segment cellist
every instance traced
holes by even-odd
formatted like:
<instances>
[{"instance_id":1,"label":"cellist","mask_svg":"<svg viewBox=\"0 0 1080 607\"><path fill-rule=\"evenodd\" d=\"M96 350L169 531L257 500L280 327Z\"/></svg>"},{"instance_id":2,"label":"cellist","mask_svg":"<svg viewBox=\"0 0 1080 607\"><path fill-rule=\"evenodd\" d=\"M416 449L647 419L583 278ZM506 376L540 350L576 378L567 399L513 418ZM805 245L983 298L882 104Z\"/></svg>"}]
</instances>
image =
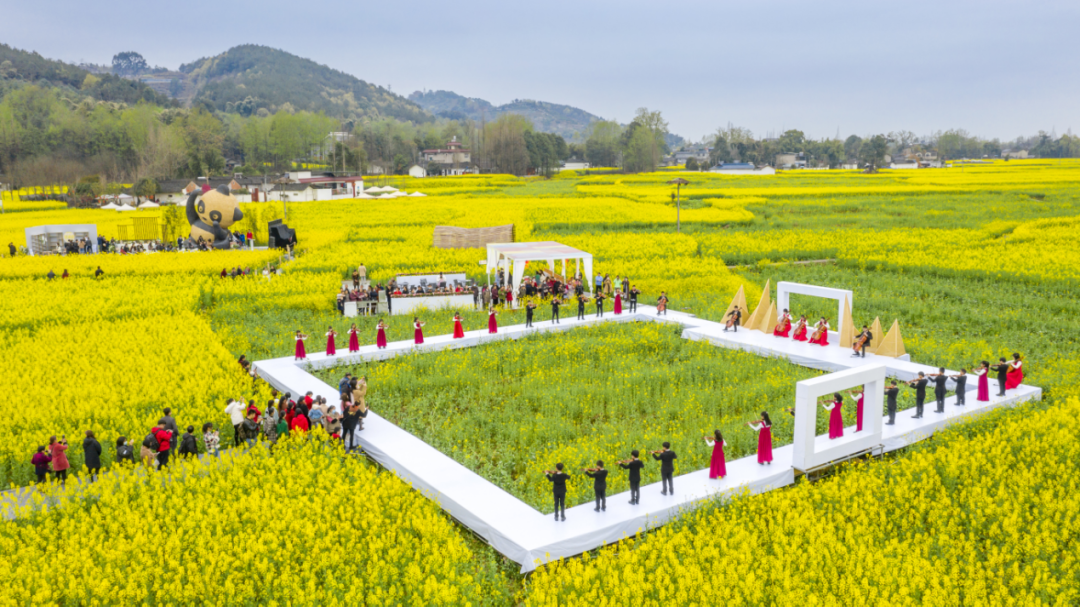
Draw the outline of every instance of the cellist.
<instances>
[{"instance_id":1,"label":"cellist","mask_svg":"<svg viewBox=\"0 0 1080 607\"><path fill-rule=\"evenodd\" d=\"M852 356L865 358L866 348L870 346L873 335L866 325L864 325L860 334L857 335L853 343L853 352Z\"/></svg>"},{"instance_id":2,"label":"cellist","mask_svg":"<svg viewBox=\"0 0 1080 607\"><path fill-rule=\"evenodd\" d=\"M784 309L774 330L773 335L779 337L789 337L791 326L791 318L788 309Z\"/></svg>"}]
</instances>

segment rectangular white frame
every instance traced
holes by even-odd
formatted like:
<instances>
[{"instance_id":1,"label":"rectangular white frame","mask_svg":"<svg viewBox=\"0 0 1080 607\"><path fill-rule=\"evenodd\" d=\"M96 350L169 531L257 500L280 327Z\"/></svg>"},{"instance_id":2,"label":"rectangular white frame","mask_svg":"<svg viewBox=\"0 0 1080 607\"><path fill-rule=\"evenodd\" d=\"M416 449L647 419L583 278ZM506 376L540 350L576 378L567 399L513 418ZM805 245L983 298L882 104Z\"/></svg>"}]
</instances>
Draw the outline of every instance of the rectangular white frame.
<instances>
[{"instance_id":1,"label":"rectangular white frame","mask_svg":"<svg viewBox=\"0 0 1080 607\"><path fill-rule=\"evenodd\" d=\"M882 446L882 406L887 368L883 363L857 367L801 381L796 384L795 423L793 441L793 466L800 471L810 470L853 454ZM820 408L817 403L818 398L828 394L839 393L863 385L863 428L862 432L852 432L853 428L846 428L844 437L830 440L827 436L816 436L816 421Z\"/></svg>"},{"instance_id":2,"label":"rectangular white frame","mask_svg":"<svg viewBox=\"0 0 1080 607\"><path fill-rule=\"evenodd\" d=\"M835 323L830 323L831 327L835 332L839 333L845 320L844 300L845 296L850 306L854 309L853 292L849 290L838 289L805 284L781 281L777 283L777 312L791 308L789 302L791 294L801 294L837 300L838 309ZM816 319L808 319L808 324L812 325ZM876 336L879 340L881 337Z\"/></svg>"},{"instance_id":3,"label":"rectangular white frame","mask_svg":"<svg viewBox=\"0 0 1080 607\"><path fill-rule=\"evenodd\" d=\"M660 317L653 306L639 305L635 314L607 315L601 319L588 314L583 321L565 317L560 325L539 318L532 329L522 325L500 326L498 334L491 335L484 329L466 332L465 339L453 339L451 335L432 335L419 347L410 341L391 342L385 350L367 344L354 354L341 347L335 357L316 352L300 363L289 356L254 363L261 376L280 391L333 395L337 390L310 374L310 370L416 353L473 346L550 331L566 331L578 326L607 322L671 322L684 326L682 337L763 356L784 358L796 364L833 373L811 381L804 394L833 392L865 382L864 433L852 434L855 428L845 428L845 438L829 442L827 435L814 436L817 412L796 406L798 427L790 445L774 448L772 466L758 466L755 455L727 461L728 477L709 480L707 468L678 474L675 479L676 494L661 495L659 482L642 487L640 506L627 505L628 493L609 495L607 512L595 513L591 502L568 508L567 522L557 522L372 411L358 440L369 456L441 506L451 516L491 544L499 553L520 564L523 574L549 562L614 543L661 524L716 498L727 499L743 493L755 494L794 484L796 468L794 449L796 440L803 451L802 464L857 454L880 443L885 453L913 444L954 423L978 416L998 407L1041 399L1041 388L1023 384L1003 397L996 396L996 380L991 380L991 402L968 401L965 407L955 406L955 397L947 398L945 414L931 414L917 420L905 415L883 430L881 422L884 374L903 380L914 378L919 371L936 373L936 367L870 354L865 358L851 356L850 349L833 344L823 347L779 338L757 331L725 332L722 324L675 311ZM875 368L870 377L851 372L863 368ZM572 482L583 482L580 474Z\"/></svg>"}]
</instances>

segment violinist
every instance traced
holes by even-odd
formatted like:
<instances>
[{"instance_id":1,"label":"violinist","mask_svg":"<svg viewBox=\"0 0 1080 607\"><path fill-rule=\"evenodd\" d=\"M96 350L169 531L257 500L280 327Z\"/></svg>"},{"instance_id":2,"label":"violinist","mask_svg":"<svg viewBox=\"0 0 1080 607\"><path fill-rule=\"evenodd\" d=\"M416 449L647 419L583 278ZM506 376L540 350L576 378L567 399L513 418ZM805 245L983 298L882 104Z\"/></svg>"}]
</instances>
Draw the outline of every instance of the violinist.
<instances>
[{"instance_id":1,"label":"violinist","mask_svg":"<svg viewBox=\"0 0 1080 607\"><path fill-rule=\"evenodd\" d=\"M594 479L594 489L596 504L594 511L606 511L606 479L608 472L604 467L604 461L598 460L595 467L583 469L583 472L589 477Z\"/></svg>"},{"instance_id":2,"label":"violinist","mask_svg":"<svg viewBox=\"0 0 1080 607\"><path fill-rule=\"evenodd\" d=\"M897 384L897 381L893 380L885 391L885 394L887 402L887 411L889 419L886 425L895 425L895 418L897 410L897 398L899 391Z\"/></svg>"},{"instance_id":3,"label":"violinist","mask_svg":"<svg viewBox=\"0 0 1080 607\"><path fill-rule=\"evenodd\" d=\"M673 483L674 461L678 457L670 448L670 443L665 441L662 444L663 449L651 452L654 459L661 462L662 491L662 495L666 495L670 492L674 496Z\"/></svg>"},{"instance_id":4,"label":"violinist","mask_svg":"<svg viewBox=\"0 0 1080 607\"><path fill-rule=\"evenodd\" d=\"M544 472L548 480L553 483L553 492L555 508L555 520L559 522L561 510L561 520L565 522L565 507L566 481L571 477L563 471L564 466L561 462L556 464L555 470L548 470Z\"/></svg>"},{"instance_id":5,"label":"violinist","mask_svg":"<svg viewBox=\"0 0 1080 607\"><path fill-rule=\"evenodd\" d=\"M860 357L865 358L866 348L870 346L873 338L873 335L866 325L863 325L862 330L856 337L853 344L853 357Z\"/></svg>"},{"instance_id":6,"label":"violinist","mask_svg":"<svg viewBox=\"0 0 1080 607\"><path fill-rule=\"evenodd\" d=\"M940 367L938 373L930 374L928 377L933 379L935 386L934 390L937 407L935 413L944 413L944 407L947 390L947 382L949 377L945 375L945 371L944 367Z\"/></svg>"},{"instance_id":7,"label":"violinist","mask_svg":"<svg viewBox=\"0 0 1080 607\"><path fill-rule=\"evenodd\" d=\"M617 462L620 467L629 471L629 479L631 498L629 504L636 505L639 503L640 495L640 477L641 471L645 463L638 459L639 455L639 451L635 449L631 451L631 459Z\"/></svg>"},{"instance_id":8,"label":"violinist","mask_svg":"<svg viewBox=\"0 0 1080 607\"><path fill-rule=\"evenodd\" d=\"M928 381L924 373L920 371L917 378L906 382L909 387L914 387L916 391L916 415L912 416L913 419L918 419L922 418L925 398L925 392Z\"/></svg>"},{"instance_id":9,"label":"violinist","mask_svg":"<svg viewBox=\"0 0 1080 607\"><path fill-rule=\"evenodd\" d=\"M740 310L739 306L735 306L732 311L727 314L724 332L728 332L728 330L733 328L734 332L737 332L740 322L742 314Z\"/></svg>"},{"instance_id":10,"label":"violinist","mask_svg":"<svg viewBox=\"0 0 1080 607\"><path fill-rule=\"evenodd\" d=\"M955 381L955 386L956 406L964 406L965 404L967 374L966 369L962 368L957 375L949 376Z\"/></svg>"}]
</instances>

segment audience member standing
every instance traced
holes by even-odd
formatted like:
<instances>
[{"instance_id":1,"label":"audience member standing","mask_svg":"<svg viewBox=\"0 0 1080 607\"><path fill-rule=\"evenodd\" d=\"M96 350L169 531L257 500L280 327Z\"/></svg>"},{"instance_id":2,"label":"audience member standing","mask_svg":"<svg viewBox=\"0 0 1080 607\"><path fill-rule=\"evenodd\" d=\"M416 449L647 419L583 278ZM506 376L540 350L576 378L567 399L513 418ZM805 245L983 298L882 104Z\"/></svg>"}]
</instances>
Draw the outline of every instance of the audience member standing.
<instances>
[{"instance_id":1,"label":"audience member standing","mask_svg":"<svg viewBox=\"0 0 1080 607\"><path fill-rule=\"evenodd\" d=\"M90 477L90 482L96 481L98 475L101 467L101 460L102 448L99 442L95 437L93 431L87 430L83 444L84 458L84 462Z\"/></svg>"},{"instance_id":2,"label":"audience member standing","mask_svg":"<svg viewBox=\"0 0 1080 607\"><path fill-rule=\"evenodd\" d=\"M119 436L116 442L116 463L127 463L134 464L134 449L129 440L124 436Z\"/></svg>"},{"instance_id":3,"label":"audience member standing","mask_svg":"<svg viewBox=\"0 0 1080 607\"><path fill-rule=\"evenodd\" d=\"M183 458L197 457L197 440L194 434L194 426L189 425L181 439L178 451L178 455Z\"/></svg>"},{"instance_id":4,"label":"audience member standing","mask_svg":"<svg viewBox=\"0 0 1080 607\"><path fill-rule=\"evenodd\" d=\"M38 484L44 483L46 479L52 459L51 456L45 453L47 447L43 446L39 446L31 461L34 466Z\"/></svg>"},{"instance_id":5,"label":"audience member standing","mask_svg":"<svg viewBox=\"0 0 1080 607\"><path fill-rule=\"evenodd\" d=\"M245 415L243 402L239 401L231 399L230 398L224 411L230 416L230 420L234 428L234 446L239 446L241 441L241 426L244 420Z\"/></svg>"},{"instance_id":6,"label":"audience member standing","mask_svg":"<svg viewBox=\"0 0 1080 607\"><path fill-rule=\"evenodd\" d=\"M207 454L211 456L218 456L220 445L220 438L219 433L211 422L207 422L202 428L205 449Z\"/></svg>"},{"instance_id":7,"label":"audience member standing","mask_svg":"<svg viewBox=\"0 0 1080 607\"><path fill-rule=\"evenodd\" d=\"M59 440L54 436L50 437L49 447L53 470L55 479L60 481L62 486L66 485L66 479L68 470L70 466L66 453L68 446L66 437L62 436Z\"/></svg>"}]
</instances>

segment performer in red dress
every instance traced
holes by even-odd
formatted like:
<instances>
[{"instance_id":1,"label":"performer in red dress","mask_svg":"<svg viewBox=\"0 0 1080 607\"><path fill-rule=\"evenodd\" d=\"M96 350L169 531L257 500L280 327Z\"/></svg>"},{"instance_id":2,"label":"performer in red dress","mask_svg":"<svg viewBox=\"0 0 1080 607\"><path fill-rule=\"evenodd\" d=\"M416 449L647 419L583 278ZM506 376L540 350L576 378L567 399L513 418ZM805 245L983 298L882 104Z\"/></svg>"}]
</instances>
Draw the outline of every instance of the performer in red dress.
<instances>
[{"instance_id":1,"label":"performer in red dress","mask_svg":"<svg viewBox=\"0 0 1080 607\"><path fill-rule=\"evenodd\" d=\"M796 324L792 340L803 342L807 341L807 324L805 315L802 315Z\"/></svg>"},{"instance_id":2,"label":"performer in red dress","mask_svg":"<svg viewBox=\"0 0 1080 607\"><path fill-rule=\"evenodd\" d=\"M747 423L751 428L758 432L757 460L760 465L771 464L773 460L772 449L771 420L766 411L762 411L760 421Z\"/></svg>"},{"instance_id":3,"label":"performer in red dress","mask_svg":"<svg viewBox=\"0 0 1080 607\"><path fill-rule=\"evenodd\" d=\"M1013 360L1009 364L1009 370L1007 374L1005 386L1006 389L1015 389L1021 384L1024 378L1023 368L1023 362L1019 353L1013 353Z\"/></svg>"},{"instance_id":4,"label":"performer in red dress","mask_svg":"<svg viewBox=\"0 0 1080 607\"><path fill-rule=\"evenodd\" d=\"M337 334L332 327L328 327L328 331L326 334L327 339L326 352L326 356L331 356L336 355L336 345L335 338Z\"/></svg>"},{"instance_id":5,"label":"performer in red dress","mask_svg":"<svg viewBox=\"0 0 1080 607\"><path fill-rule=\"evenodd\" d=\"M512 289L508 288L506 289L505 302L507 309L512 309L513 300Z\"/></svg>"},{"instance_id":6,"label":"performer in red dress","mask_svg":"<svg viewBox=\"0 0 1080 607\"><path fill-rule=\"evenodd\" d=\"M989 379L988 375L989 371L989 362L984 360L980 364L973 372L978 376L978 383L977 396L976 400L979 402L990 402Z\"/></svg>"},{"instance_id":7,"label":"performer in red dress","mask_svg":"<svg viewBox=\"0 0 1080 607\"><path fill-rule=\"evenodd\" d=\"M820 321L814 325L815 330L808 342L822 346L828 346L828 335L829 325L825 317L821 317Z\"/></svg>"},{"instance_id":8,"label":"performer in red dress","mask_svg":"<svg viewBox=\"0 0 1080 607\"><path fill-rule=\"evenodd\" d=\"M383 321L381 318L377 326L377 345L376 343L378 349L385 349L387 346L387 340L385 331L388 327Z\"/></svg>"},{"instance_id":9,"label":"performer in red dress","mask_svg":"<svg viewBox=\"0 0 1080 607\"><path fill-rule=\"evenodd\" d=\"M784 309L774 330L773 335L779 337L789 337L791 326L791 318L788 309Z\"/></svg>"},{"instance_id":10,"label":"performer in red dress","mask_svg":"<svg viewBox=\"0 0 1080 607\"><path fill-rule=\"evenodd\" d=\"M301 360L306 359L306 350L304 344L304 340L308 337L297 330L295 334L296 343L295 350L295 360Z\"/></svg>"},{"instance_id":11,"label":"performer in red dress","mask_svg":"<svg viewBox=\"0 0 1080 607\"><path fill-rule=\"evenodd\" d=\"M414 317L414 341L416 345L420 345L424 343L424 338L422 328L426 323L422 322L416 317Z\"/></svg>"},{"instance_id":12,"label":"performer in red dress","mask_svg":"<svg viewBox=\"0 0 1080 607\"><path fill-rule=\"evenodd\" d=\"M348 348L349 352L357 352L359 349L358 331L354 322L348 332L349 334L349 344Z\"/></svg>"},{"instance_id":13,"label":"performer in red dress","mask_svg":"<svg viewBox=\"0 0 1080 607\"><path fill-rule=\"evenodd\" d=\"M620 292L616 291L614 296L614 300L613 311L615 315L620 315L622 312L622 308L621 297Z\"/></svg>"},{"instance_id":14,"label":"performer in red dress","mask_svg":"<svg viewBox=\"0 0 1080 607\"><path fill-rule=\"evenodd\" d=\"M462 325L462 318L459 313L455 313L453 319L454 327L453 334L453 338L456 339L464 338L464 333Z\"/></svg>"},{"instance_id":15,"label":"performer in red dress","mask_svg":"<svg viewBox=\"0 0 1080 607\"><path fill-rule=\"evenodd\" d=\"M489 334L496 334L498 331L496 316L497 314L494 307L489 309L489 315L488 328Z\"/></svg>"},{"instance_id":16,"label":"performer in red dress","mask_svg":"<svg viewBox=\"0 0 1080 607\"><path fill-rule=\"evenodd\" d=\"M722 479L726 474L726 463L724 450L725 442L719 430L714 430L714 438L703 437L707 445L713 447L710 465L709 479Z\"/></svg>"},{"instance_id":17,"label":"performer in red dress","mask_svg":"<svg viewBox=\"0 0 1080 607\"><path fill-rule=\"evenodd\" d=\"M856 432L861 432L863 428L864 400L864 388L860 388L859 392L851 392L850 394L856 401Z\"/></svg>"},{"instance_id":18,"label":"performer in red dress","mask_svg":"<svg viewBox=\"0 0 1080 607\"><path fill-rule=\"evenodd\" d=\"M829 429L829 438L832 439L842 438L844 429L843 427L842 410L843 400L841 394L835 393L833 402L823 405L823 408L830 412Z\"/></svg>"}]
</instances>

